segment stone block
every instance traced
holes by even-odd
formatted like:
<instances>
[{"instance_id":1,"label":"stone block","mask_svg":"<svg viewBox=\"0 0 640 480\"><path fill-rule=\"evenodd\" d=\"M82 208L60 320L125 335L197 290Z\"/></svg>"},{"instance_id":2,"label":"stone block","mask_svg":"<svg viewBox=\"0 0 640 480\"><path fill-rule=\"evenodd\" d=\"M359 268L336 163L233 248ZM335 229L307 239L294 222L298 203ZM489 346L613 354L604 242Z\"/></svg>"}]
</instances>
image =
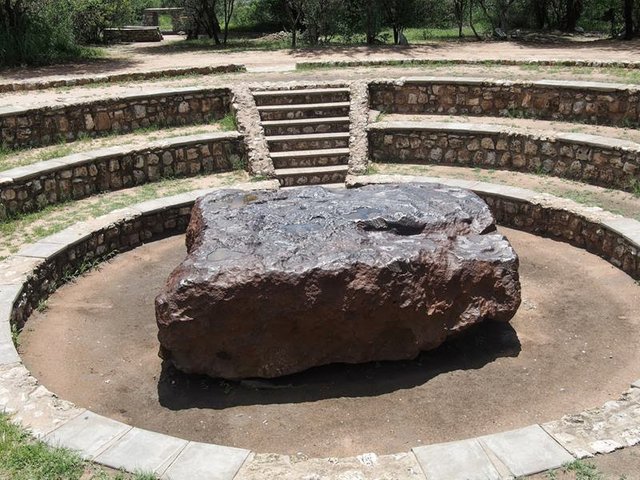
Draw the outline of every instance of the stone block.
<instances>
[{"instance_id":1,"label":"stone block","mask_svg":"<svg viewBox=\"0 0 640 480\"><path fill-rule=\"evenodd\" d=\"M124 469L131 472L140 471L162 474L176 458L187 445L188 441L169 436L136 428L132 428L123 436L119 438L108 449L96 456L94 460L109 467L116 469Z\"/></svg>"},{"instance_id":2,"label":"stone block","mask_svg":"<svg viewBox=\"0 0 640 480\"><path fill-rule=\"evenodd\" d=\"M502 480L502 477L476 438L462 441L420 447L412 449L428 480Z\"/></svg>"},{"instance_id":3,"label":"stone block","mask_svg":"<svg viewBox=\"0 0 640 480\"><path fill-rule=\"evenodd\" d=\"M574 460L573 456L558 444L555 440L538 425L534 425L517 430L479 437L479 441L484 447L489 449L511 472L516 477L530 475L559 467Z\"/></svg>"},{"instance_id":4,"label":"stone block","mask_svg":"<svg viewBox=\"0 0 640 480\"><path fill-rule=\"evenodd\" d=\"M85 412L66 423L54 431L48 434L44 439L47 443L53 446L67 448L78 452L83 458L90 460L110 446L115 441L133 428L128 425L101 416L89 411Z\"/></svg>"},{"instance_id":5,"label":"stone block","mask_svg":"<svg viewBox=\"0 0 640 480\"><path fill-rule=\"evenodd\" d=\"M240 469L250 453L248 450L191 442L185 448L162 476L162 480L232 480Z\"/></svg>"}]
</instances>

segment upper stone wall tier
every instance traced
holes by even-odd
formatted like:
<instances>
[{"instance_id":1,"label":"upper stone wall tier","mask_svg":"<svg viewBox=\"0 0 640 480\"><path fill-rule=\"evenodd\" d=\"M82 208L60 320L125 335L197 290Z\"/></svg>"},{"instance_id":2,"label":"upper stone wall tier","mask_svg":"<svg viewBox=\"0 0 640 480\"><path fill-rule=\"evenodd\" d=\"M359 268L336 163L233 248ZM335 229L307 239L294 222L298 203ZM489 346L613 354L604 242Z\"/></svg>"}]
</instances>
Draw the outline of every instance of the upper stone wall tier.
<instances>
[{"instance_id":1,"label":"upper stone wall tier","mask_svg":"<svg viewBox=\"0 0 640 480\"><path fill-rule=\"evenodd\" d=\"M438 114L515 117L558 120L606 125L637 127L640 123L640 89L628 85L585 82L551 81L523 82L494 81L481 79L443 78L411 78L400 81L378 81L370 83L370 108L388 113L409 114Z\"/></svg>"},{"instance_id":2,"label":"upper stone wall tier","mask_svg":"<svg viewBox=\"0 0 640 480\"><path fill-rule=\"evenodd\" d=\"M230 90L225 88L209 89L183 88L163 91L145 95L130 95L117 98L51 107L24 109L14 107L0 108L0 143L10 148L32 147L49 145L64 141L73 141L86 136L92 137L103 136L114 133L123 133L151 126L174 126L204 123L222 118L230 112Z\"/></svg>"},{"instance_id":3,"label":"upper stone wall tier","mask_svg":"<svg viewBox=\"0 0 640 480\"><path fill-rule=\"evenodd\" d=\"M182 178L246 168L247 161L244 140L238 132L223 132L172 138L152 143L143 148L122 146L75 154L0 172L0 221L15 215L39 210L49 205L85 198L98 193L118 190L160 180L164 178Z\"/></svg>"},{"instance_id":4,"label":"upper stone wall tier","mask_svg":"<svg viewBox=\"0 0 640 480\"><path fill-rule=\"evenodd\" d=\"M516 132L499 126L429 122L390 122L374 124L369 127L369 154L372 160L385 163L431 164L498 169L545 174L614 189L633 191L640 185L640 144L617 139L574 133L559 133L552 137L548 137Z\"/></svg>"}]
</instances>

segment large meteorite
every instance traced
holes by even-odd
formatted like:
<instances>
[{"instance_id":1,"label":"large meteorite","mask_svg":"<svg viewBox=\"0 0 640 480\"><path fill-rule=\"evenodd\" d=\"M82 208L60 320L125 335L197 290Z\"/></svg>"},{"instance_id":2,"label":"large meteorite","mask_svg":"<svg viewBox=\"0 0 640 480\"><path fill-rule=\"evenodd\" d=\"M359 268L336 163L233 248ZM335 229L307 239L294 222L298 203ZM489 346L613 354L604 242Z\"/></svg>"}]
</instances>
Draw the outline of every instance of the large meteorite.
<instances>
[{"instance_id":1,"label":"large meteorite","mask_svg":"<svg viewBox=\"0 0 640 480\"><path fill-rule=\"evenodd\" d=\"M334 362L358 363L371 361L408 359L442 344L447 338L486 319L508 322L521 303L517 256L507 240L496 232L495 222L486 204L471 192L439 185L404 184L365 187L352 190L332 190L316 187L284 191L243 192L225 189L197 200L187 232L188 258L172 273L163 292L156 298L156 312L162 356L182 371L232 379L247 377L275 377Z\"/></svg>"}]
</instances>

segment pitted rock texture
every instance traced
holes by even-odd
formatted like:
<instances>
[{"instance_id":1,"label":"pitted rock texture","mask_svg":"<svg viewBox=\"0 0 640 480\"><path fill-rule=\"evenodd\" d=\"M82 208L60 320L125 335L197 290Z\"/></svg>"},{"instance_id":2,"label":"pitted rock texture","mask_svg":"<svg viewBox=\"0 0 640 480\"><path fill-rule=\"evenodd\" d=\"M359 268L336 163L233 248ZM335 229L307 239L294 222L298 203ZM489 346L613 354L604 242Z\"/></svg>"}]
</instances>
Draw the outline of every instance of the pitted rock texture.
<instances>
[{"instance_id":1,"label":"pitted rock texture","mask_svg":"<svg viewBox=\"0 0 640 480\"><path fill-rule=\"evenodd\" d=\"M351 190L335 190L318 187L272 192L263 191L250 193L224 189L197 200L187 232L188 258L173 272L155 303L162 357L184 372L234 379L250 377L277 377L325 364L410 359L483 320L510 321L521 301L517 256L507 240L496 232L495 222L486 204L472 192L433 184L406 184L398 185L374 185Z\"/></svg>"}]
</instances>

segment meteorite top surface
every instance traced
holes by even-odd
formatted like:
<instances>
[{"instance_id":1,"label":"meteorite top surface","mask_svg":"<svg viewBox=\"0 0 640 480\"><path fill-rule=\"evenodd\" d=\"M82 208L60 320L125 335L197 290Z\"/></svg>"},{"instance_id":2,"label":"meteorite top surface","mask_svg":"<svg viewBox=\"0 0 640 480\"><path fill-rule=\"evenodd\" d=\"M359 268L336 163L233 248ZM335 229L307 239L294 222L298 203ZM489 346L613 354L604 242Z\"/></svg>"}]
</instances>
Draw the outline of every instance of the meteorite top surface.
<instances>
[{"instance_id":1,"label":"meteorite top surface","mask_svg":"<svg viewBox=\"0 0 640 480\"><path fill-rule=\"evenodd\" d=\"M228 190L217 191L199 199L195 211L199 218L192 220L187 236L189 256L184 265L206 277L224 270L281 271L295 272L312 268L333 269L355 262L375 266L388 265L398 259L410 257L421 251L433 251L448 240L457 244L456 255L464 255L469 248L474 257L489 260L514 255L508 242L483 242L477 237L469 244L459 237L483 235L495 231L495 222L486 204L474 193L460 189L434 184L421 184L376 185L347 190L310 187L280 191L263 191L251 192Z\"/></svg>"}]
</instances>

